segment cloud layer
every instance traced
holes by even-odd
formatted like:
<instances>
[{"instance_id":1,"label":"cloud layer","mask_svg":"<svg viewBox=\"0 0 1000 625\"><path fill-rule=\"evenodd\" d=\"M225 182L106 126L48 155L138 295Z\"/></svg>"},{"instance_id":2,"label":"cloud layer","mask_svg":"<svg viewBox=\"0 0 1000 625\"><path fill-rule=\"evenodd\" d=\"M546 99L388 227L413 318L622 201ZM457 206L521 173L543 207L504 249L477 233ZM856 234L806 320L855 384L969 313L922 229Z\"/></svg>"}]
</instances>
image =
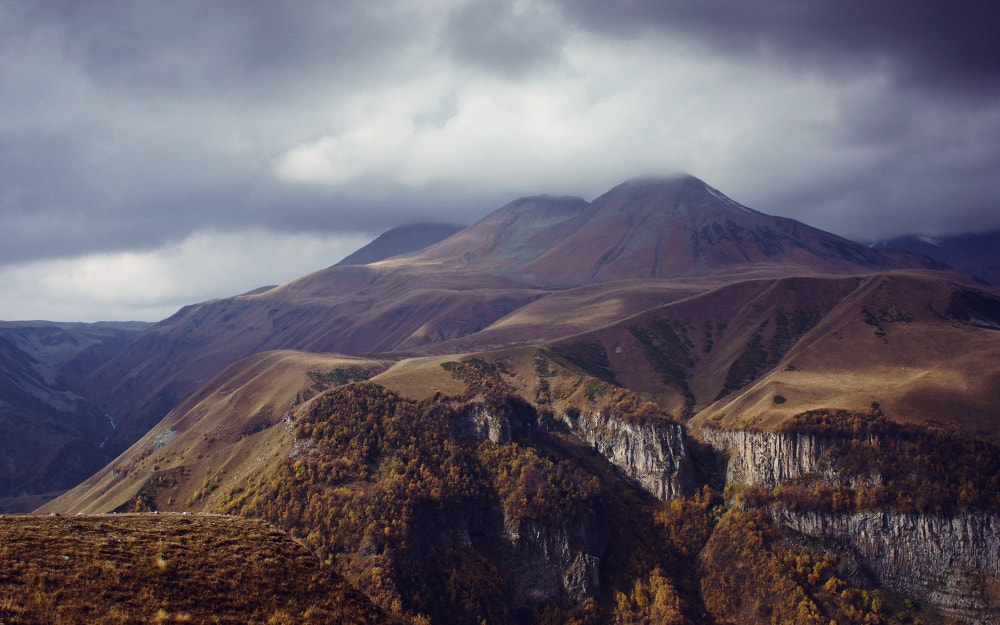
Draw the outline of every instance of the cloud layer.
<instances>
[{"instance_id":1,"label":"cloud layer","mask_svg":"<svg viewBox=\"0 0 1000 625\"><path fill-rule=\"evenodd\" d=\"M157 318L170 305L226 294L328 265L386 228L420 219L470 223L517 196L536 193L573 194L591 198L629 177L687 171L746 204L861 240L915 232L941 234L1000 227L1000 74L999 9L980 3L778 0L767 3L553 0L382 2L211 3L0 2L0 317ZM273 236L277 247L306 235L329 254L311 267L290 264L278 278L265 278L250 248ZM46 284L46 275L80 276L97 258L103 264L84 290L104 295L70 301L23 285ZM197 269L198 245L211 232L234 265L218 275ZM132 279L171 285L143 302L110 294ZM278 254L266 266L289 262Z\"/></svg>"}]
</instances>

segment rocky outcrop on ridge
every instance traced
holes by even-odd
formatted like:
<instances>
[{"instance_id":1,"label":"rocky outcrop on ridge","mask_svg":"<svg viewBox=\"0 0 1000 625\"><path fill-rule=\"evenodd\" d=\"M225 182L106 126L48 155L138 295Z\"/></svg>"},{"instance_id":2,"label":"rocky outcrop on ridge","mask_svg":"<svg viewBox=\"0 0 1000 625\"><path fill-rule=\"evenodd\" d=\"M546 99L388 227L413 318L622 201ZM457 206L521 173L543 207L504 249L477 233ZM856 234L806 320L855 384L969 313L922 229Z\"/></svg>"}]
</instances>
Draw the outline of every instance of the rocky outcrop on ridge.
<instances>
[{"instance_id":1,"label":"rocky outcrop on ridge","mask_svg":"<svg viewBox=\"0 0 1000 625\"><path fill-rule=\"evenodd\" d=\"M774 520L802 534L832 538L851 548L859 557L878 584L937 605L950 616L972 623L994 623L1000 605L1000 518L992 514L968 512L949 517L926 514L905 514L879 510L860 512L850 515L795 511L775 507L770 511Z\"/></svg>"},{"instance_id":2,"label":"rocky outcrop on ridge","mask_svg":"<svg viewBox=\"0 0 1000 625\"><path fill-rule=\"evenodd\" d=\"M670 423L637 424L624 421L608 413L595 412L587 414L564 415L563 420L575 434L604 456L643 489L662 500L669 500L689 493L692 485L692 475L689 456L685 443L684 427L680 424Z\"/></svg>"},{"instance_id":3,"label":"rocky outcrop on ridge","mask_svg":"<svg viewBox=\"0 0 1000 625\"><path fill-rule=\"evenodd\" d=\"M724 429L712 427L704 427L701 432L703 440L727 457L726 474L726 483L739 483L756 485L769 489L786 482L820 470L820 457L830 443L815 435L798 433L780 433L761 431Z\"/></svg>"}]
</instances>

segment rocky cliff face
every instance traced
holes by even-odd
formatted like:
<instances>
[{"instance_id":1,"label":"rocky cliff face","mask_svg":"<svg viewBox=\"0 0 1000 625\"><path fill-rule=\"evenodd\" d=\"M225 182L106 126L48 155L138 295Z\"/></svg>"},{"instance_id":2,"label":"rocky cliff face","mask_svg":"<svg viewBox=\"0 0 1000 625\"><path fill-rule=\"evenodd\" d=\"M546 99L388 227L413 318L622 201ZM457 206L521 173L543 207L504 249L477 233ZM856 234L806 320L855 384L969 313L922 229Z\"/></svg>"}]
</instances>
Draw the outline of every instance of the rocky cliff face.
<instances>
[{"instance_id":1,"label":"rocky cliff face","mask_svg":"<svg viewBox=\"0 0 1000 625\"><path fill-rule=\"evenodd\" d=\"M951 517L877 510L846 514L794 511L772 505L771 514L776 522L808 536L833 538L851 549L878 584L936 605L951 617L973 623L993 623L1000 612L1000 517L983 513L964 513ZM821 476L826 483L854 483L858 477L838 474L820 458L833 441L813 434L760 432L705 427L702 431L703 439L726 457L726 483L754 484L769 489L809 474Z\"/></svg>"},{"instance_id":2,"label":"rocky cliff face","mask_svg":"<svg viewBox=\"0 0 1000 625\"><path fill-rule=\"evenodd\" d=\"M459 438L470 438L478 440L489 440L495 444L508 443L516 437L530 437L537 424L537 414L533 406L511 396L501 403L485 403L482 397L476 397L462 407L459 420L455 425L454 435Z\"/></svg>"},{"instance_id":3,"label":"rocky cliff face","mask_svg":"<svg viewBox=\"0 0 1000 625\"><path fill-rule=\"evenodd\" d=\"M935 604L952 617L975 623L994 623L1000 606L1000 517L982 513L966 513L951 517L878 511L870 511L847 515L792 511L776 508L771 513L777 522L806 535L834 538L854 550L880 585Z\"/></svg>"},{"instance_id":4,"label":"rocky cliff face","mask_svg":"<svg viewBox=\"0 0 1000 625\"><path fill-rule=\"evenodd\" d=\"M777 485L821 470L820 458L830 442L816 436L807 434L787 434L761 431L735 430L705 427L702 431L703 440L727 457L726 483L738 483L758 485L765 488L772 488Z\"/></svg>"},{"instance_id":5,"label":"rocky cliff face","mask_svg":"<svg viewBox=\"0 0 1000 625\"><path fill-rule=\"evenodd\" d=\"M598 593L601 557L607 547L599 519L593 516L570 518L558 517L544 522L529 518L504 516L499 558L499 566L509 585L511 604L515 610L531 609L536 606L554 602L564 607L575 606ZM536 411L530 405L517 403L512 397L506 403L488 404L477 398L463 406L456 428L456 436L481 440L489 440L495 444L506 444L515 438L522 439L530 437L538 426Z\"/></svg>"},{"instance_id":6,"label":"rocky cliff face","mask_svg":"<svg viewBox=\"0 0 1000 625\"><path fill-rule=\"evenodd\" d=\"M505 521L501 567L509 584L511 597L517 610L555 602L565 607L578 604L598 594L600 557L606 546L597 522L592 516L570 521L564 519L544 523L525 518L517 519L509 518Z\"/></svg>"},{"instance_id":7,"label":"rocky cliff face","mask_svg":"<svg viewBox=\"0 0 1000 625\"><path fill-rule=\"evenodd\" d=\"M662 500L668 500L690 492L692 483L692 472L689 455L685 443L685 433L682 425L670 423L638 424L626 422L608 413L595 412L590 414L564 415L563 420L578 437L585 441L645 490Z\"/></svg>"}]
</instances>

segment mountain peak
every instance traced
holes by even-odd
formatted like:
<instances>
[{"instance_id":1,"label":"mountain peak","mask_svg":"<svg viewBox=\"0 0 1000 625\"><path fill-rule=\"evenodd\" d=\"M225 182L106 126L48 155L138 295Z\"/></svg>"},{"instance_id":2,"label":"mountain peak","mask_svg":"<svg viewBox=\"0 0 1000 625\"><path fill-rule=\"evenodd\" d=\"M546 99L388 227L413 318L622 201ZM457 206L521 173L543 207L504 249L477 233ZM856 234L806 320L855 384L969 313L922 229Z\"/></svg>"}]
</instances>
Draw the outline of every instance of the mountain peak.
<instances>
[{"instance_id":1,"label":"mountain peak","mask_svg":"<svg viewBox=\"0 0 1000 625\"><path fill-rule=\"evenodd\" d=\"M415 223L397 227L385 232L368 244L349 255L333 266L360 265L372 263L394 256L413 252L429 246L442 240L462 230L464 226L441 223Z\"/></svg>"},{"instance_id":2,"label":"mountain peak","mask_svg":"<svg viewBox=\"0 0 1000 625\"><path fill-rule=\"evenodd\" d=\"M637 178L618 185L592 202L588 207L586 221L557 245L518 271L519 276L550 285L570 285L642 277L676 277L702 275L763 265L810 273L838 273L900 266L897 262L857 244L790 219L771 216L744 206L691 174Z\"/></svg>"},{"instance_id":3,"label":"mountain peak","mask_svg":"<svg viewBox=\"0 0 1000 625\"><path fill-rule=\"evenodd\" d=\"M634 178L620 184L589 203L576 197L533 196L515 200L463 231L420 253L415 259L421 264L498 273L544 286L571 286L622 279L696 276L766 265L772 272L841 273L901 267L902 262L857 244L790 219L767 215L740 204L691 174Z\"/></svg>"}]
</instances>

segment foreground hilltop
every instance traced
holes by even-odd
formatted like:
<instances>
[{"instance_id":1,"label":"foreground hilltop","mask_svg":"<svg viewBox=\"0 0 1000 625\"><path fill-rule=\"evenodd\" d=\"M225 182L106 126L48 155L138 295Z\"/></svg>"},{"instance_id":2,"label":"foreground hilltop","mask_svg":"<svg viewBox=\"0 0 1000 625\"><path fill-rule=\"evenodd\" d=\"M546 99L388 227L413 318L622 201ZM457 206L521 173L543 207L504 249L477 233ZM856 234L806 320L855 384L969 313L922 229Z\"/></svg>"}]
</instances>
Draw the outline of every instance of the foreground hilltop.
<instances>
[{"instance_id":1,"label":"foreground hilltop","mask_svg":"<svg viewBox=\"0 0 1000 625\"><path fill-rule=\"evenodd\" d=\"M4 590L0 619L4 623L71 623L86 624L186 622L232 624L258 623L287 624L313 623L376 624L393 622L364 596L298 544L263 521L216 516L146 515L116 515L72 518L14 516L0 517L0 574Z\"/></svg>"}]
</instances>

